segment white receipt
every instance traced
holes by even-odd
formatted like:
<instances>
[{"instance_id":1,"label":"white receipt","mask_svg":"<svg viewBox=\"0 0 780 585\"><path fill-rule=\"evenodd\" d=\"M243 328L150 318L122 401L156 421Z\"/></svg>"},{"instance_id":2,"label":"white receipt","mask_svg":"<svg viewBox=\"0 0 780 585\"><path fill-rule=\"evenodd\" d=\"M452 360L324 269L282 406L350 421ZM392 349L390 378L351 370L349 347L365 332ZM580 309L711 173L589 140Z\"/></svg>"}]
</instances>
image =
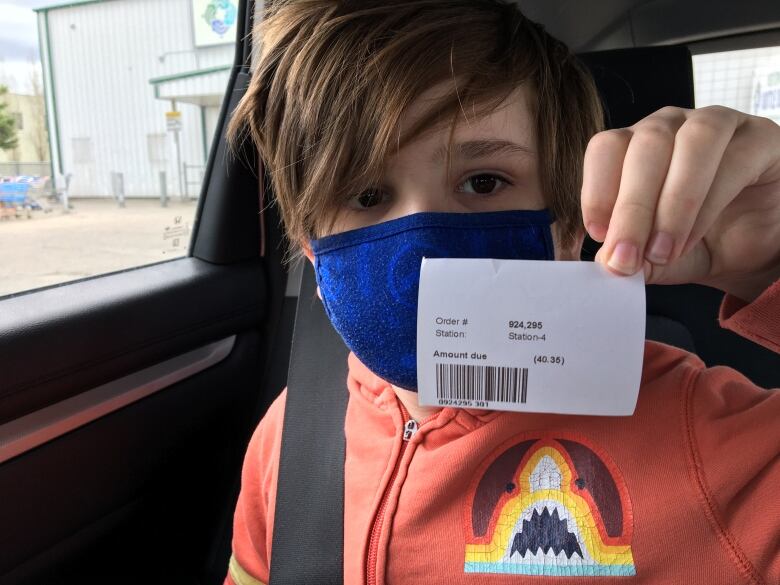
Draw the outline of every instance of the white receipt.
<instances>
[{"instance_id":1,"label":"white receipt","mask_svg":"<svg viewBox=\"0 0 780 585\"><path fill-rule=\"evenodd\" d=\"M635 410L641 378L645 332L645 294L643 273L628 277L614 276L598 263L582 262L473 259L423 259L418 299L417 362L419 401L423 405L514 411L591 415L631 415Z\"/></svg>"}]
</instances>

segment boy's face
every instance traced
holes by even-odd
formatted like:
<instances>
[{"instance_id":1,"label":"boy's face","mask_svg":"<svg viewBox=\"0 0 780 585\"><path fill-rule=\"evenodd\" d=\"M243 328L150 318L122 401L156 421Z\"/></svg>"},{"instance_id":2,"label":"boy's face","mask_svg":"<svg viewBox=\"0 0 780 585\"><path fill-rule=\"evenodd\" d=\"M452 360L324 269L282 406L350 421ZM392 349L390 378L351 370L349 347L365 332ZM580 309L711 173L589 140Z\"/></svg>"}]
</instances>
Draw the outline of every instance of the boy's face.
<instances>
[{"instance_id":1,"label":"boy's face","mask_svg":"<svg viewBox=\"0 0 780 585\"><path fill-rule=\"evenodd\" d=\"M460 115L454 130L448 124L428 131L407 144L387 160L381 183L353 197L336 210L332 229L322 236L368 226L412 214L424 212L444 212L459 213L513 210L538 210L547 207L540 180L534 120L529 106L532 93L523 85L494 111L478 118L468 109ZM401 137L425 113L437 91L453 91L450 84L447 88L434 88L419 98L401 121ZM569 249L561 249L553 223L556 259L576 259L581 245L581 238Z\"/></svg>"}]
</instances>

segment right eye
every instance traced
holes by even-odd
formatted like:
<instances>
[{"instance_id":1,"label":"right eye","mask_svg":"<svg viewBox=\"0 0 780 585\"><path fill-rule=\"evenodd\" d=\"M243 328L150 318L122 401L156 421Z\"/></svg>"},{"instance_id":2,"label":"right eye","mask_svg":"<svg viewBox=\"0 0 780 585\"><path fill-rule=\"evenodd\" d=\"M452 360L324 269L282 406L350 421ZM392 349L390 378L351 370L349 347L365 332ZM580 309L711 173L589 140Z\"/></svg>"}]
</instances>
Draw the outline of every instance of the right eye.
<instances>
[{"instance_id":1,"label":"right eye","mask_svg":"<svg viewBox=\"0 0 780 585\"><path fill-rule=\"evenodd\" d=\"M348 206L353 209L362 210L368 209L379 205L385 201L388 195L380 189L368 189L349 199Z\"/></svg>"}]
</instances>

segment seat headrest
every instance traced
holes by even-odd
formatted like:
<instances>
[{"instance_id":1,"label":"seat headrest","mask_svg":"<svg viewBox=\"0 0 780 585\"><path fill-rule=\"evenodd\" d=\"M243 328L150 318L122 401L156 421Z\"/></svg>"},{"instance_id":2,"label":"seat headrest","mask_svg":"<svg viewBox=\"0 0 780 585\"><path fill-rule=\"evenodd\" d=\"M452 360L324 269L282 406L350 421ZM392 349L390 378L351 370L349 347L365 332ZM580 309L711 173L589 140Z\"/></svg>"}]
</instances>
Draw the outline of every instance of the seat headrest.
<instances>
[{"instance_id":1,"label":"seat headrest","mask_svg":"<svg viewBox=\"0 0 780 585\"><path fill-rule=\"evenodd\" d=\"M688 108L694 108L694 95L692 61L689 49L683 45L634 48L584 53L579 56L592 72L603 101L607 128L618 128L632 125L648 115L667 105Z\"/></svg>"}]
</instances>

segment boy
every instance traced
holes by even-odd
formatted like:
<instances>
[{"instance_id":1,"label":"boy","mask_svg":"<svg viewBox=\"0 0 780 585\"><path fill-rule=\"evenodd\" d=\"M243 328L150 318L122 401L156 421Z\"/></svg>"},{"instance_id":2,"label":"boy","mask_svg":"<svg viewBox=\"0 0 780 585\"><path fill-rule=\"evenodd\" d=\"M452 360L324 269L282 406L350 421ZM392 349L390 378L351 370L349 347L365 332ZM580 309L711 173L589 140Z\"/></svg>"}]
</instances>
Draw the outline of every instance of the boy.
<instances>
[{"instance_id":1,"label":"boy","mask_svg":"<svg viewBox=\"0 0 780 585\"><path fill-rule=\"evenodd\" d=\"M718 107L690 111L667 107L628 129L600 132L602 112L591 80L567 49L509 5L495 0L360 1L306 0L273 5L254 37L264 43L253 80L230 125L234 136L250 135L265 161L290 241L315 263L320 292L332 322L351 349L346 423L344 570L346 583L579 583L615 579L636 583L780 583L780 394L759 389L734 370L706 367L693 354L648 341L638 405L631 417L593 417L422 407L417 402L413 335L419 261L423 255L577 260L585 229L604 244L597 259L618 275L644 270L648 283L700 282L726 291L720 322L770 349L780 350L780 129L771 122ZM268 583L279 453L285 396L282 392L260 424L248 447L236 513L228 585Z\"/></svg>"}]
</instances>

